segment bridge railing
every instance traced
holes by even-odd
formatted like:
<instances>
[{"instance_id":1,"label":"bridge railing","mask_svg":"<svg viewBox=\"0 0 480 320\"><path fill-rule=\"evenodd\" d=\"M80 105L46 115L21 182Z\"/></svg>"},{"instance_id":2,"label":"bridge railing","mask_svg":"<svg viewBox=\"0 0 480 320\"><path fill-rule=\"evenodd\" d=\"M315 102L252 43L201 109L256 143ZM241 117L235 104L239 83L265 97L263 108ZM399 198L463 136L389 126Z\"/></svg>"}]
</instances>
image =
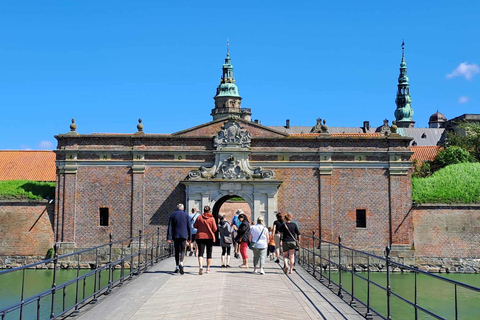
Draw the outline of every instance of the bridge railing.
<instances>
[{"instance_id":1,"label":"bridge railing","mask_svg":"<svg viewBox=\"0 0 480 320\"><path fill-rule=\"evenodd\" d=\"M461 308L459 291L462 290L462 296L474 296L473 300L480 301L480 288L456 281L427 272L393 261L390 255L390 248L386 247L382 256L344 246L339 236L338 243L329 242L316 237L314 231L311 236L302 234L302 241L298 255L298 262L312 275L318 280L326 285L367 319L379 318L384 319L392 319L392 314L403 314L399 319L424 319L465 319ZM447 285L443 290L442 294L451 295L453 302L450 306L442 305L440 309L425 305L428 289L419 285L420 279L425 283L426 278L435 280ZM391 275L394 269L406 273L413 273L413 283L409 286L407 291L392 289ZM372 278L372 270L381 269L382 276ZM393 299L397 300L392 304Z\"/></svg>"},{"instance_id":2,"label":"bridge railing","mask_svg":"<svg viewBox=\"0 0 480 320\"><path fill-rule=\"evenodd\" d=\"M138 236L114 241L110 233L110 242L101 245L62 255L58 255L59 247L55 244L53 258L19 267L0 271L0 283L2 283L2 276L16 272L21 272L21 292L18 302L0 310L0 320L19 319L54 319L61 316L78 313L80 307L88 303L95 303L100 295L109 294L114 287L120 286L126 281L142 273L157 262L171 256L172 247L165 239L160 237L160 228L156 232L144 233L140 230ZM26 280L25 276L29 269L37 269L46 266L52 267L51 288L27 297L25 293ZM63 277L59 277L59 270L66 268L76 270L76 276L64 281ZM28 316L24 311L29 308ZM91 269L85 272L85 268Z\"/></svg>"}]
</instances>

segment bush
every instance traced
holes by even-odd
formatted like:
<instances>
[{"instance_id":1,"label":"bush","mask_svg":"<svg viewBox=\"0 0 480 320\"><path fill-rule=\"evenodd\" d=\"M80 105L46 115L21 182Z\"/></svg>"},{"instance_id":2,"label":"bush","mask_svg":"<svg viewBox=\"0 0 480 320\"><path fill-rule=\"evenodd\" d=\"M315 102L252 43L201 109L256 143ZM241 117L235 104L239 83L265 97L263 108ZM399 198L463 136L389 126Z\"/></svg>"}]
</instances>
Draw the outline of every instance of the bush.
<instances>
[{"instance_id":1,"label":"bush","mask_svg":"<svg viewBox=\"0 0 480 320\"><path fill-rule=\"evenodd\" d=\"M460 147L456 146L450 146L443 150L438 153L438 154L431 164L431 168L433 172L452 164L464 163L475 162L476 160L468 151Z\"/></svg>"},{"instance_id":2,"label":"bush","mask_svg":"<svg viewBox=\"0 0 480 320\"><path fill-rule=\"evenodd\" d=\"M34 200L43 199L53 199L55 195L55 182L42 182L22 180L9 180L7 181L0 181L0 199L30 199Z\"/></svg>"}]
</instances>

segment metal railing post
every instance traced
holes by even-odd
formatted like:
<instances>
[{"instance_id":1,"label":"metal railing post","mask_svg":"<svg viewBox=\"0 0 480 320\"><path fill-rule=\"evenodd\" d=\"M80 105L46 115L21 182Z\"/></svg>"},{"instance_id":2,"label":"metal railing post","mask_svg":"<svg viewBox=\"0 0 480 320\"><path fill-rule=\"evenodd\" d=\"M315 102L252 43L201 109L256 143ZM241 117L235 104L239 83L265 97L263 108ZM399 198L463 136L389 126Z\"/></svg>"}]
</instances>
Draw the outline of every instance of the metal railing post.
<instances>
[{"instance_id":1,"label":"metal railing post","mask_svg":"<svg viewBox=\"0 0 480 320\"><path fill-rule=\"evenodd\" d=\"M313 275L315 279L316 277L316 263L315 246L315 230L313 230L312 243L313 260Z\"/></svg>"},{"instance_id":2,"label":"metal railing post","mask_svg":"<svg viewBox=\"0 0 480 320\"><path fill-rule=\"evenodd\" d=\"M94 293L92 301L92 303L96 303L98 301L97 298L97 279L98 261L98 248L95 248L95 265L94 282L93 289Z\"/></svg>"},{"instance_id":3,"label":"metal railing post","mask_svg":"<svg viewBox=\"0 0 480 320\"><path fill-rule=\"evenodd\" d=\"M328 281L329 279L328 288L330 289L334 288L333 287L331 283L331 245L329 242L328 247L328 265L329 263L328 270Z\"/></svg>"},{"instance_id":4,"label":"metal railing post","mask_svg":"<svg viewBox=\"0 0 480 320\"><path fill-rule=\"evenodd\" d=\"M27 269L23 269L22 272L22 280L21 293L21 297L20 314L20 318L18 319L22 320L23 319L23 315L24 297L24 290L25 274L25 270Z\"/></svg>"},{"instance_id":5,"label":"metal railing post","mask_svg":"<svg viewBox=\"0 0 480 320\"><path fill-rule=\"evenodd\" d=\"M387 319L391 320L391 307L390 303L391 295L390 276L390 247L387 246L385 250L386 254L386 266L387 286L386 290L387 288L386 294L387 292Z\"/></svg>"},{"instance_id":6,"label":"metal railing post","mask_svg":"<svg viewBox=\"0 0 480 320\"><path fill-rule=\"evenodd\" d=\"M373 319L373 316L370 311L370 257L371 256L367 255L367 307L366 305L367 309L365 316L365 318L370 320Z\"/></svg>"},{"instance_id":7,"label":"metal railing post","mask_svg":"<svg viewBox=\"0 0 480 320\"><path fill-rule=\"evenodd\" d=\"M319 238L319 254L320 260L319 258L320 266L320 281L323 282L324 282L323 275L323 271L322 254L322 240L323 239Z\"/></svg>"},{"instance_id":8,"label":"metal railing post","mask_svg":"<svg viewBox=\"0 0 480 320\"><path fill-rule=\"evenodd\" d=\"M54 246L54 268L53 272L52 289L51 288L52 295L51 308L50 319L54 319L55 317L55 309L54 311L55 306L55 302L56 282L56 268L58 260L58 246L56 243Z\"/></svg>"},{"instance_id":9,"label":"metal railing post","mask_svg":"<svg viewBox=\"0 0 480 320\"><path fill-rule=\"evenodd\" d=\"M138 259L137 271L136 273L137 275L140 274L141 257L141 250L142 234L142 230L139 230L139 242Z\"/></svg>"},{"instance_id":10,"label":"metal railing post","mask_svg":"<svg viewBox=\"0 0 480 320\"><path fill-rule=\"evenodd\" d=\"M343 298L342 289L342 275L341 256L341 246L342 248L341 242L341 238L339 235L338 240L338 266L339 278L338 291L337 295L341 298Z\"/></svg>"},{"instance_id":11,"label":"metal railing post","mask_svg":"<svg viewBox=\"0 0 480 320\"><path fill-rule=\"evenodd\" d=\"M304 254L303 253L304 258L303 260L305 263L305 250L307 250L307 266L306 271L309 272L310 268L310 251L308 247L308 243L302 250Z\"/></svg>"},{"instance_id":12,"label":"metal railing post","mask_svg":"<svg viewBox=\"0 0 480 320\"><path fill-rule=\"evenodd\" d=\"M121 253L120 258L121 264L121 268L120 273L121 271L120 280L119 286L122 286L124 281L125 274L124 273L124 263L125 265L124 256L124 245L122 241L121 246Z\"/></svg>"},{"instance_id":13,"label":"metal railing post","mask_svg":"<svg viewBox=\"0 0 480 320\"><path fill-rule=\"evenodd\" d=\"M78 281L79 281L80 265L80 254L78 254L77 263L77 271L76 284L75 301L75 309L73 312L73 314L75 314L79 312L78 309L78 303L79 285Z\"/></svg>"},{"instance_id":14,"label":"metal railing post","mask_svg":"<svg viewBox=\"0 0 480 320\"><path fill-rule=\"evenodd\" d=\"M157 237L156 254L156 262L160 261L159 260L159 251L160 235L160 229L161 228L157 227Z\"/></svg>"},{"instance_id":15,"label":"metal railing post","mask_svg":"<svg viewBox=\"0 0 480 320\"><path fill-rule=\"evenodd\" d=\"M355 292L354 285L355 270L354 259L354 251L352 250L351 260L352 268L351 276L352 278L351 285L351 289L352 291L350 304L352 307L356 307L355 297L354 292Z\"/></svg>"},{"instance_id":16,"label":"metal railing post","mask_svg":"<svg viewBox=\"0 0 480 320\"><path fill-rule=\"evenodd\" d=\"M414 275L415 275L414 280L415 285L414 290L414 298L415 316L415 320L419 319L418 318L418 313L417 302L418 304L417 297L417 276L418 272L416 271L415 270Z\"/></svg>"},{"instance_id":17,"label":"metal railing post","mask_svg":"<svg viewBox=\"0 0 480 320\"><path fill-rule=\"evenodd\" d=\"M112 289L112 276L113 278L112 271L112 248L113 244L112 239L112 233L110 233L109 236L109 252L108 271L108 288L105 294L110 294Z\"/></svg>"}]
</instances>

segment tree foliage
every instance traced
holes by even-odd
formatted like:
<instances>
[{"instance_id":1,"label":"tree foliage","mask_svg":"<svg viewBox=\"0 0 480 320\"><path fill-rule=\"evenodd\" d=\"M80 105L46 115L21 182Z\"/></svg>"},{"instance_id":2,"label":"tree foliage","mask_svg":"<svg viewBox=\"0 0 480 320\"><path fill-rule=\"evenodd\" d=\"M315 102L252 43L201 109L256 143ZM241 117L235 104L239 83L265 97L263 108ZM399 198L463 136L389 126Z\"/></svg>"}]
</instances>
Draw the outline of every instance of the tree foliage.
<instances>
[{"instance_id":1,"label":"tree foliage","mask_svg":"<svg viewBox=\"0 0 480 320\"><path fill-rule=\"evenodd\" d=\"M480 123L475 123L465 122L459 124L456 131L448 131L446 134L446 141L445 145L448 147L455 146L460 147L468 151L475 158L477 162L480 162Z\"/></svg>"}]
</instances>

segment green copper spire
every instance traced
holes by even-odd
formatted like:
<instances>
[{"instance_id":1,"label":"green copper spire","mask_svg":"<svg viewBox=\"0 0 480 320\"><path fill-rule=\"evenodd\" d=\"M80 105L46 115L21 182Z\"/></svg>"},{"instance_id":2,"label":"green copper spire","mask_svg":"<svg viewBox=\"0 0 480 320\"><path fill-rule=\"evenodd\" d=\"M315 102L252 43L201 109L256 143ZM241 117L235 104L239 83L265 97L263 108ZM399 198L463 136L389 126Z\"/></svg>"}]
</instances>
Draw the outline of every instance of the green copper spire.
<instances>
[{"instance_id":1,"label":"green copper spire","mask_svg":"<svg viewBox=\"0 0 480 320\"><path fill-rule=\"evenodd\" d=\"M409 79L407 75L407 67L405 59L404 50L404 42L402 42L402 59L400 65L400 74L398 80L398 88L395 102L397 106L394 114L396 119L396 123L398 127L403 128L414 127L414 123L413 118L414 112L411 106L411 97L409 91Z\"/></svg>"},{"instance_id":2,"label":"green copper spire","mask_svg":"<svg viewBox=\"0 0 480 320\"><path fill-rule=\"evenodd\" d=\"M225 61L222 67L222 75L220 83L216 90L216 94L214 98L215 102L215 108L213 109L211 114L214 120L226 118L230 115L235 115L243 118L248 119L251 114L251 111L241 109L241 99L238 88L235 83L235 79L229 51L229 44L227 39L227 52Z\"/></svg>"}]
</instances>

